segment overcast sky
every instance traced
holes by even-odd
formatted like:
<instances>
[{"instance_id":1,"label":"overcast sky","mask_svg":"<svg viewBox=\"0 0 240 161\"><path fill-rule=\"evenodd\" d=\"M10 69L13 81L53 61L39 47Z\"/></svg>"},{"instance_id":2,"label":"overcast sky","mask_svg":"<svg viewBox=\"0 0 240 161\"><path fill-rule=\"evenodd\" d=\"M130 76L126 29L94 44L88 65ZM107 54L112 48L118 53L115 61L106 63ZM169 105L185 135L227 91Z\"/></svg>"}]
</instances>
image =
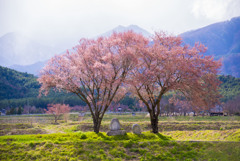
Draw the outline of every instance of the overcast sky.
<instances>
[{"instance_id":1,"label":"overcast sky","mask_svg":"<svg viewBox=\"0 0 240 161\"><path fill-rule=\"evenodd\" d=\"M233 17L240 16L240 0L0 0L0 36L1 36L9 32L20 32L27 36L43 42L51 44L60 43L67 40L79 39L82 37L93 37L109 30L119 25L127 26L133 24L143 28L150 32L162 30L177 34L190 30L199 28L216 22L228 20Z\"/></svg>"}]
</instances>

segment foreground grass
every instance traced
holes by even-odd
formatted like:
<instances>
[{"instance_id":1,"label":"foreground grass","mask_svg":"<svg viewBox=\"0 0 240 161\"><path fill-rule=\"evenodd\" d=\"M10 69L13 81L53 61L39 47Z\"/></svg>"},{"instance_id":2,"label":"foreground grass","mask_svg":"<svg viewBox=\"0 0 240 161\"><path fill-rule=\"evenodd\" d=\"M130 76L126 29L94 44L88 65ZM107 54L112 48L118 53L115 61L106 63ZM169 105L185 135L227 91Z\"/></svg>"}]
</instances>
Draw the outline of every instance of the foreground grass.
<instances>
[{"instance_id":1,"label":"foreground grass","mask_svg":"<svg viewBox=\"0 0 240 161\"><path fill-rule=\"evenodd\" d=\"M149 132L145 132L141 135L136 135L128 132L127 135L121 136L107 136L106 133L102 133L96 134L92 132L79 132L75 133L70 133L64 134L60 133L52 134L25 135L0 136L0 160L206 160L210 159L223 160L238 160L240 153L240 145L238 142L234 143L222 142L217 143L201 142L177 142L167 136L160 134L153 134Z\"/></svg>"},{"instance_id":2,"label":"foreground grass","mask_svg":"<svg viewBox=\"0 0 240 161\"><path fill-rule=\"evenodd\" d=\"M34 141L34 142L51 141L58 141L59 143L73 141L113 141L122 140L124 141L128 140L137 141L146 141L150 140L153 141L157 140L164 141L172 140L172 138L168 136L163 135L159 133L158 134L154 134L149 132L145 132L141 135L137 135L132 133L127 133L126 135L118 136L109 136L105 134L107 133L101 132L97 134L93 132L77 132L75 133L61 133L47 134L27 135L9 135L1 136L0 139L0 143L5 142L15 142L22 143Z\"/></svg>"}]
</instances>

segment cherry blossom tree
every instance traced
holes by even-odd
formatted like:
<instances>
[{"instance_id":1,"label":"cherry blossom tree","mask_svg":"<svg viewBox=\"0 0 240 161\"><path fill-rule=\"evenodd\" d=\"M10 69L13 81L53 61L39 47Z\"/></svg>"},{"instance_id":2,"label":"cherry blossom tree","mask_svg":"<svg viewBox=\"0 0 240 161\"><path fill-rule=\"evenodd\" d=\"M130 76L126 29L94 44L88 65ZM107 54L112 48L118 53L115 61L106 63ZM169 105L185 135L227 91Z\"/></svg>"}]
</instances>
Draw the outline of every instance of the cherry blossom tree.
<instances>
[{"instance_id":1,"label":"cherry blossom tree","mask_svg":"<svg viewBox=\"0 0 240 161\"><path fill-rule=\"evenodd\" d=\"M176 98L175 94L174 96L169 99L169 103L172 103L175 107L179 109L179 111L178 111L180 114L181 116L183 112L184 115L185 117L187 112L191 112L191 110L195 110L195 109L191 103L190 101L186 100L183 99L183 100Z\"/></svg>"},{"instance_id":2,"label":"cherry blossom tree","mask_svg":"<svg viewBox=\"0 0 240 161\"><path fill-rule=\"evenodd\" d=\"M138 63L134 69L131 72L128 80L132 93L142 101L146 106L150 115L152 131L154 133L158 133L158 117L160 113L160 102L164 94L170 91L178 91L184 95L185 99L190 101L195 107L214 106L218 101L219 95L218 90L219 82L216 76L221 65L220 61L215 61L211 56L202 56L206 49L204 45L196 43L194 47L192 47L183 44L181 37L172 36L162 32L155 34L147 47L139 46L138 59Z\"/></svg>"},{"instance_id":3,"label":"cherry blossom tree","mask_svg":"<svg viewBox=\"0 0 240 161\"><path fill-rule=\"evenodd\" d=\"M125 95L126 91L123 85L124 81L127 76L129 71L134 67L137 61L135 56L138 51L138 45L142 43L146 43L142 35L136 34L130 31L123 33L115 33L108 37L101 37L96 40L85 39L81 39L79 45L75 47L73 53L68 52L62 55L56 56L49 61L47 66L46 66L41 73L41 77L37 80L41 83L41 93L47 94L50 88L53 88L70 92L75 93L80 99L86 103L92 115L94 127L94 132L98 133L104 113L113 102L117 102Z\"/></svg>"},{"instance_id":4,"label":"cherry blossom tree","mask_svg":"<svg viewBox=\"0 0 240 161\"><path fill-rule=\"evenodd\" d=\"M47 114L49 114L53 115L55 119L55 123L57 123L57 119L58 121L60 117L65 114L69 113L71 109L69 106L69 105L62 104L64 105L58 104L50 104L47 108L47 110L45 110Z\"/></svg>"}]
</instances>

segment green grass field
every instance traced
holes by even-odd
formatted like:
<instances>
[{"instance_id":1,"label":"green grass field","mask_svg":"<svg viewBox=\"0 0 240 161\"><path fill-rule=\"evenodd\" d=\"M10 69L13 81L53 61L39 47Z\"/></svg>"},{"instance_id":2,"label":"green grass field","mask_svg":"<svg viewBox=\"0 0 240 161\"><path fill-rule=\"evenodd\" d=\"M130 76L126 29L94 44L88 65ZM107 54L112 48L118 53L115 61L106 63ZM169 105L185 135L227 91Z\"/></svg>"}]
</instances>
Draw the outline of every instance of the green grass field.
<instances>
[{"instance_id":1,"label":"green grass field","mask_svg":"<svg viewBox=\"0 0 240 161\"><path fill-rule=\"evenodd\" d=\"M92 126L92 120L89 115L85 115L83 119L79 122L77 114L71 114L67 123L60 119L58 124L53 124L53 118L49 115L15 116L0 116L0 160L92 160L226 160L237 161L240 157L240 117L234 116L218 117L201 116L195 117L161 117L159 123L159 134L150 133L150 120L145 114L138 114L135 116L129 115L116 115L110 114L105 116L99 134L94 134ZM109 125L112 118L118 118L123 129L127 130L127 135L121 136L107 136L106 133L109 129ZM143 131L141 135L136 135L132 133L131 126L137 122Z\"/></svg>"}]
</instances>

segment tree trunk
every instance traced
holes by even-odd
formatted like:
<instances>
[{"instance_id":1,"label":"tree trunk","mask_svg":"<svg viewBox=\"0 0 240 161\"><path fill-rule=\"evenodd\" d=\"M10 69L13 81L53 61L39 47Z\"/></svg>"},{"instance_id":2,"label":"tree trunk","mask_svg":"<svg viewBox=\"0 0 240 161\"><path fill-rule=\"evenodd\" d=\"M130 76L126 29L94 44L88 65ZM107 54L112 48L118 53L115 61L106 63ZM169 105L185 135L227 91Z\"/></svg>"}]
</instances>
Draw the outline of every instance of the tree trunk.
<instances>
[{"instance_id":1,"label":"tree trunk","mask_svg":"<svg viewBox=\"0 0 240 161\"><path fill-rule=\"evenodd\" d=\"M153 134L154 133L158 133L158 116L152 116L150 113L151 121L151 125Z\"/></svg>"},{"instance_id":2,"label":"tree trunk","mask_svg":"<svg viewBox=\"0 0 240 161\"><path fill-rule=\"evenodd\" d=\"M160 101L157 105L159 109L159 115L161 118L161 112L160 103Z\"/></svg>"},{"instance_id":3,"label":"tree trunk","mask_svg":"<svg viewBox=\"0 0 240 161\"><path fill-rule=\"evenodd\" d=\"M55 116L55 123L57 123L57 116Z\"/></svg>"},{"instance_id":4,"label":"tree trunk","mask_svg":"<svg viewBox=\"0 0 240 161\"><path fill-rule=\"evenodd\" d=\"M102 119L98 119L100 118L96 119L93 119L94 128L94 132L97 133L99 133L101 123Z\"/></svg>"}]
</instances>

